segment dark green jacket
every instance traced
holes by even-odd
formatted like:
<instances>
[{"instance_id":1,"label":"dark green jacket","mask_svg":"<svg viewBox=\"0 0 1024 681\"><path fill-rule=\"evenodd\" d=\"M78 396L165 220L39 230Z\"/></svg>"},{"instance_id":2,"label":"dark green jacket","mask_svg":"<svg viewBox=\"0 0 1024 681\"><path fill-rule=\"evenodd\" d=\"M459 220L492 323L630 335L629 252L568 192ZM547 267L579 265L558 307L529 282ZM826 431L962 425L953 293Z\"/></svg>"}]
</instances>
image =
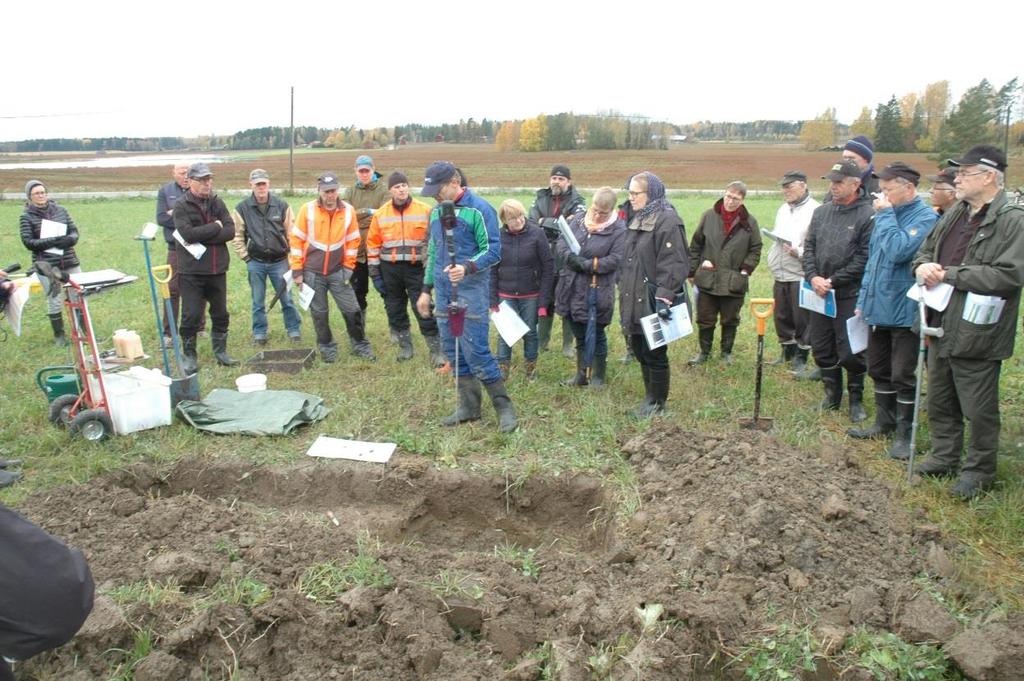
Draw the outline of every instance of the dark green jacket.
<instances>
[{"instance_id":1,"label":"dark green jacket","mask_svg":"<svg viewBox=\"0 0 1024 681\"><path fill-rule=\"evenodd\" d=\"M740 207L737 222L728 237L724 232L721 212L724 201L720 198L713 207L704 213L691 241L689 252L689 271L694 278L694 283L702 293L718 296L743 297L748 289L749 276L754 270L759 262L762 249L762 240L757 221L744 206ZM701 262L709 260L715 267L711 270L700 268Z\"/></svg>"},{"instance_id":2,"label":"dark green jacket","mask_svg":"<svg viewBox=\"0 0 1024 681\"><path fill-rule=\"evenodd\" d=\"M1024 208L1007 203L1006 193L1000 193L991 203L985 216L969 245L962 264L945 268L944 282L955 287L951 299L941 318L944 336L931 342L941 357L956 357L996 361L1009 358L1013 353L1021 291L1024 281ZM962 200L943 216L922 246L913 262L913 270L924 263L937 262L942 243L950 228L970 206ZM966 321L962 317L968 292L1004 298L1006 302L1000 317L995 323L982 325Z\"/></svg>"}]
</instances>

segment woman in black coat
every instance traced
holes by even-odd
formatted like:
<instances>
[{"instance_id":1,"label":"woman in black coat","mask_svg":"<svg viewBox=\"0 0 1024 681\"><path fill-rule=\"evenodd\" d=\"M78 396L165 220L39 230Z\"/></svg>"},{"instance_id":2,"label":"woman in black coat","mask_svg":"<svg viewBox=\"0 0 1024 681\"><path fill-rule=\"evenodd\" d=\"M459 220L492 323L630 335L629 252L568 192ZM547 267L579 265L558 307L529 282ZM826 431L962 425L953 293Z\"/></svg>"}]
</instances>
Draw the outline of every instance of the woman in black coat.
<instances>
[{"instance_id":1,"label":"woman in black coat","mask_svg":"<svg viewBox=\"0 0 1024 681\"><path fill-rule=\"evenodd\" d=\"M20 220L20 233L22 242L32 254L32 262L43 261L68 273L81 272L80 264L74 249L79 237L77 228L66 209L48 197L47 187L39 180L31 180L26 183L25 190L28 200ZM57 346L66 345L63 323L62 302L58 292L51 292L49 277L38 276L48 300L48 312ZM41 237L44 220L55 223L58 231L64 231L64 235ZM47 224L48 231L55 226Z\"/></svg>"},{"instance_id":2,"label":"woman in black coat","mask_svg":"<svg viewBox=\"0 0 1024 681\"><path fill-rule=\"evenodd\" d=\"M666 345L653 350L648 347L639 319L654 313L668 319L675 294L681 290L688 273L687 243L682 219L665 197L665 187L657 176L649 172L641 172L631 178L629 186L629 196L634 215L627 228L624 261L619 282L620 296L620 315L624 329L630 333L630 343L641 367L645 389L645 400L631 413L641 419L663 412L669 392L670 372Z\"/></svg>"},{"instance_id":3,"label":"woman in black coat","mask_svg":"<svg viewBox=\"0 0 1024 681\"><path fill-rule=\"evenodd\" d=\"M577 368L575 376L562 382L565 386L604 386L608 348L605 328L612 322L615 285L624 250L625 224L619 217L615 208L616 194L611 187L602 187L595 193L589 210L571 220L570 227L580 246L579 254L573 254L563 238L557 242L558 259L564 264L559 276L555 296L555 311L569 321L575 340ZM587 375L584 348L588 320L590 290L596 288L596 338L594 355L590 364L591 374Z\"/></svg>"}]
</instances>

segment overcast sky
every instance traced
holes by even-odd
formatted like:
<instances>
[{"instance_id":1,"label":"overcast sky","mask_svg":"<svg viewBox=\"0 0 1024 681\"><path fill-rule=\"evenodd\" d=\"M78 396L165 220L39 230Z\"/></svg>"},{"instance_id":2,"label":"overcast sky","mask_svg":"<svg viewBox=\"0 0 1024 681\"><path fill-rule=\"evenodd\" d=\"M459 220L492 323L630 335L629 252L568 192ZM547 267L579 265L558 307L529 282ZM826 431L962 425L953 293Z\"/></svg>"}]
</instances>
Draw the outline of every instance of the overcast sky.
<instances>
[{"instance_id":1,"label":"overcast sky","mask_svg":"<svg viewBox=\"0 0 1024 681\"><path fill-rule=\"evenodd\" d=\"M42 137L226 135L250 127L289 124L289 86L295 86L295 125L376 127L412 122L441 123L467 118L501 120L570 111L580 114L613 110L681 123L703 120L808 119L833 105L841 121L851 122L862 108L949 79L955 99L986 76L997 87L1024 71L1019 45L1024 3L805 3L795 2L615 3L521 0L514 2L361 2L247 2L55 2L6 5L0 51L7 70L0 110L0 141Z\"/></svg>"}]
</instances>

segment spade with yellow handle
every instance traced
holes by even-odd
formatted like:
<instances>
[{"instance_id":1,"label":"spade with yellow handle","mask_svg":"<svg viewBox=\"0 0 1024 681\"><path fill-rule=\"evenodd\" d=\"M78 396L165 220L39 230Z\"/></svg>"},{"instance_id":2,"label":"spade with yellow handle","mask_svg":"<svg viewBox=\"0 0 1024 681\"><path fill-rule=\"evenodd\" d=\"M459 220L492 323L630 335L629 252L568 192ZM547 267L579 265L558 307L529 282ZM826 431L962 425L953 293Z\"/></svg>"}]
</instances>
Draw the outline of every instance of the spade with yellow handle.
<instances>
[{"instance_id":1,"label":"spade with yellow handle","mask_svg":"<svg viewBox=\"0 0 1024 681\"><path fill-rule=\"evenodd\" d=\"M774 419L760 416L762 388L764 341L767 319L772 316L774 307L774 300L770 298L752 298L750 302L750 309L757 322L757 346L755 392L753 418L740 418L740 427L757 430L767 431L772 428Z\"/></svg>"}]
</instances>

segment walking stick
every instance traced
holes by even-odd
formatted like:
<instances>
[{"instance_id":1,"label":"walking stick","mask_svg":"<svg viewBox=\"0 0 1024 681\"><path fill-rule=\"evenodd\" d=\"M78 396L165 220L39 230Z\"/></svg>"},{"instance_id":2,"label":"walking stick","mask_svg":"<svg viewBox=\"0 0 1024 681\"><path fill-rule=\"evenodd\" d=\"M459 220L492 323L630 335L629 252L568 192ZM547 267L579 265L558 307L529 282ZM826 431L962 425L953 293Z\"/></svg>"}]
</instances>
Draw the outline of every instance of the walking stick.
<instances>
[{"instance_id":1,"label":"walking stick","mask_svg":"<svg viewBox=\"0 0 1024 681\"><path fill-rule=\"evenodd\" d=\"M926 337L942 338L944 334L944 329L940 327L931 327L927 326L926 304L924 299L925 287L922 279L917 280L918 294L919 324L919 343L916 373L914 408L910 441L910 455L908 460L907 477L908 484L912 481L913 467L916 449L917 433L919 425L920 404L923 373L927 346Z\"/></svg>"}]
</instances>

